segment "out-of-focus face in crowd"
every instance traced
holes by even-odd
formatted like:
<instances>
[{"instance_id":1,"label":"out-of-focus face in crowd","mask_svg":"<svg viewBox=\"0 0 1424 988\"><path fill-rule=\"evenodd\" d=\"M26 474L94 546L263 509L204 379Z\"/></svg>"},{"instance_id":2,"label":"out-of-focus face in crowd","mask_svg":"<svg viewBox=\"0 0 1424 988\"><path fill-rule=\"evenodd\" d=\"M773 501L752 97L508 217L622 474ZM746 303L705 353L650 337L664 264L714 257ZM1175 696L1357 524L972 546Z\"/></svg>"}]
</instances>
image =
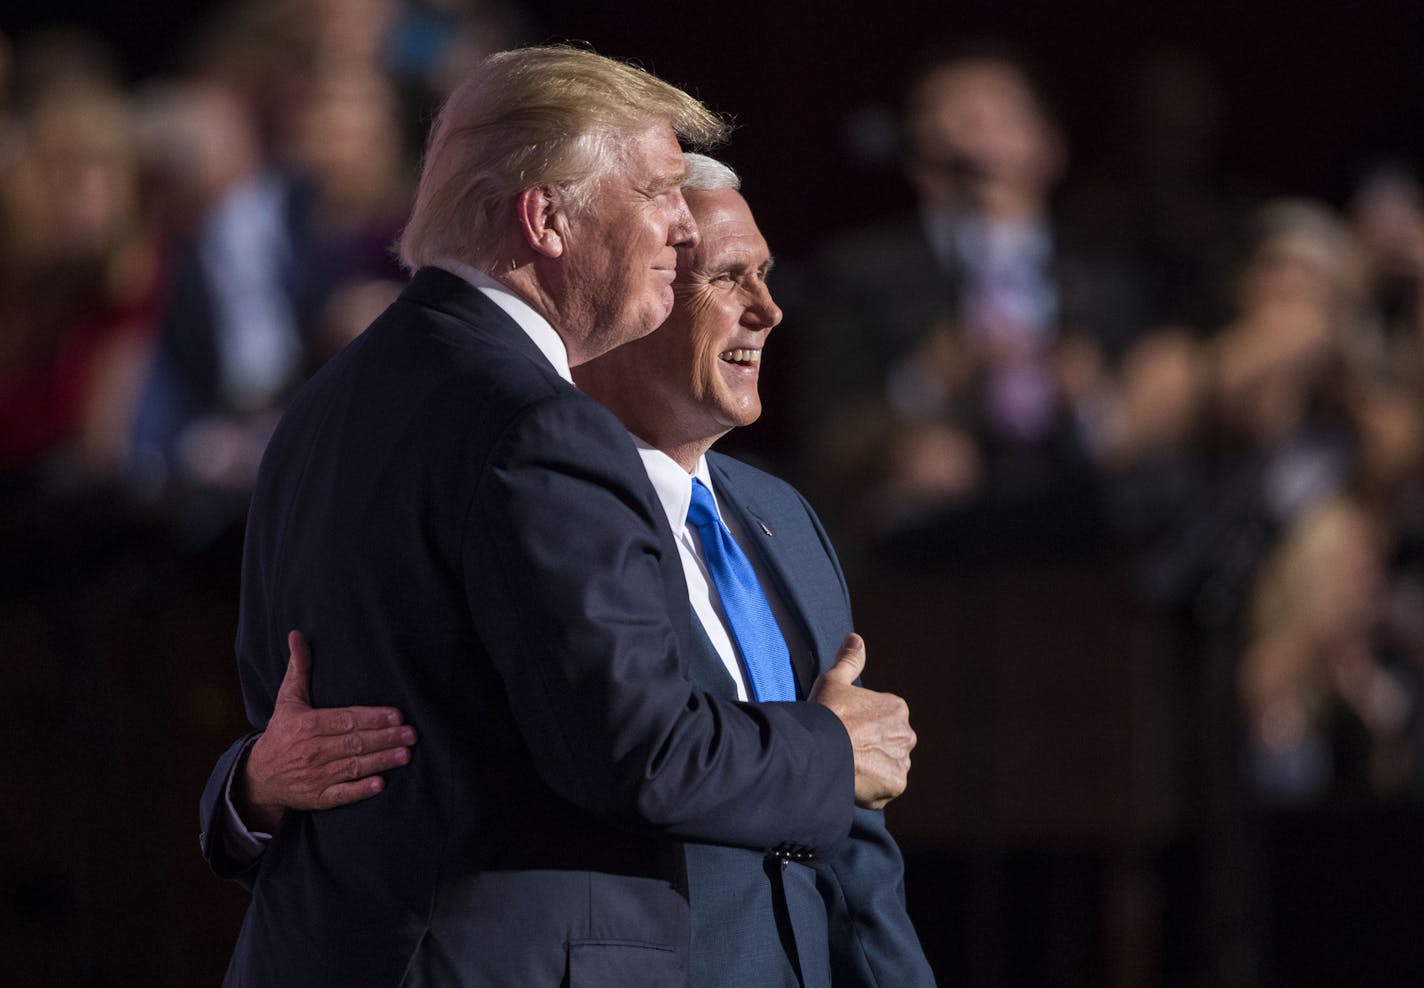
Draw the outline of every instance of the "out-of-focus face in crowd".
<instances>
[{"instance_id":1,"label":"out-of-focus face in crowd","mask_svg":"<svg viewBox=\"0 0 1424 988\"><path fill-rule=\"evenodd\" d=\"M344 211L346 223L358 222L372 212L392 208L392 199L404 188L404 164L398 102L392 86L373 69L355 66L321 72L314 80L296 116L293 153L296 163L317 182L327 206Z\"/></svg>"},{"instance_id":2,"label":"out-of-focus face in crowd","mask_svg":"<svg viewBox=\"0 0 1424 988\"><path fill-rule=\"evenodd\" d=\"M1260 312L1275 306L1297 305L1316 309L1323 314L1333 314L1355 292L1355 249L1339 220L1325 208L1305 201L1279 200L1264 206L1256 218L1261 231L1241 280L1241 308L1246 313Z\"/></svg>"},{"instance_id":3,"label":"out-of-focus face in crowd","mask_svg":"<svg viewBox=\"0 0 1424 988\"><path fill-rule=\"evenodd\" d=\"M933 207L967 204L979 208L993 208L999 198L1037 199L1044 195L1061 170L1061 140L1022 73L1007 61L988 57L950 61L926 74L910 94L907 123L910 152L908 174L926 204Z\"/></svg>"},{"instance_id":4,"label":"out-of-focus face in crowd","mask_svg":"<svg viewBox=\"0 0 1424 988\"><path fill-rule=\"evenodd\" d=\"M6 233L25 255L41 262L91 261L103 255L128 231L137 210L137 174L133 140L127 111L119 96L96 90L59 91L43 99L28 115L8 194L11 229Z\"/></svg>"},{"instance_id":5,"label":"out-of-focus face in crowd","mask_svg":"<svg viewBox=\"0 0 1424 988\"><path fill-rule=\"evenodd\" d=\"M170 232L184 233L195 227L234 186L255 174L263 164L260 140L252 110L239 95L223 84L188 78L158 85L142 93L137 104L141 146L160 204L161 219Z\"/></svg>"}]
</instances>

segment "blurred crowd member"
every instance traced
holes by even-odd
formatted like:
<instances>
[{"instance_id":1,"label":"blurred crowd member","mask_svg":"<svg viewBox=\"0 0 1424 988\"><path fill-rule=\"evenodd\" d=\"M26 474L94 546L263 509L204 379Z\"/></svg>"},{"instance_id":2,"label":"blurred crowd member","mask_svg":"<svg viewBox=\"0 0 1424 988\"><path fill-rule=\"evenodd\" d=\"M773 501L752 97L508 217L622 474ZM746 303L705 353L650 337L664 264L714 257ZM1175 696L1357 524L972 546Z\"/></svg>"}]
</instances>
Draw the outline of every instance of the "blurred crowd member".
<instances>
[{"instance_id":1,"label":"blurred crowd member","mask_svg":"<svg viewBox=\"0 0 1424 988\"><path fill-rule=\"evenodd\" d=\"M288 177L268 167L249 108L234 94L212 84L196 83L176 89L160 104L164 119L153 119L153 137L172 151L181 146L182 200L174 210L193 222L190 230L180 226L172 250L171 287L165 302L157 348L135 436L142 470L165 464L167 478L245 490L253 476L279 401L305 368L299 309L303 272L299 266L305 242L305 204Z\"/></svg>"},{"instance_id":2,"label":"blurred crowd member","mask_svg":"<svg viewBox=\"0 0 1424 988\"><path fill-rule=\"evenodd\" d=\"M931 59L910 86L905 115L905 169L920 202L916 216L850 236L830 249L821 262L813 346L808 348L801 394L817 451L816 471L828 491L842 493L841 514L871 536L920 523L940 509L977 505L1025 504L1048 497L1066 509L1065 486L1080 487L1088 465L1080 423L1107 362L1140 330L1140 310L1127 269L1079 241L1051 216L1050 195L1065 165L1064 143L1039 89L1023 66L1004 50L985 46L960 49Z\"/></svg>"},{"instance_id":3,"label":"blurred crowd member","mask_svg":"<svg viewBox=\"0 0 1424 988\"><path fill-rule=\"evenodd\" d=\"M1358 291L1353 248L1343 224L1326 205L1302 200L1278 200L1262 206L1254 216L1250 249L1237 282L1235 310L1228 323L1203 345L1181 340L1180 362L1200 368L1200 395L1186 453L1198 462L1194 485L1178 492L1177 501L1160 506L1156 520L1168 534L1147 551L1144 563L1145 591L1156 600L1189 603L1205 626L1221 631L1237 620L1256 568L1292 520L1345 488L1356 455L1356 431L1348 409L1344 354L1359 331Z\"/></svg>"},{"instance_id":4,"label":"blurred crowd member","mask_svg":"<svg viewBox=\"0 0 1424 988\"><path fill-rule=\"evenodd\" d=\"M308 1L234 7L222 13L200 47L201 75L171 87L149 114L155 143L182 172L165 187L188 190L174 206L173 283L138 432L143 455L135 472L152 480L245 496L271 429L292 387L358 332L399 290L405 280L389 250L409 205L409 163L396 93L378 61L379 39L388 28L391 4L371 3L349 7L349 21L335 17L328 5Z\"/></svg>"},{"instance_id":5,"label":"blurred crowd member","mask_svg":"<svg viewBox=\"0 0 1424 988\"><path fill-rule=\"evenodd\" d=\"M1377 337L1373 342L1372 363L1383 372L1404 376L1417 384L1424 383L1424 350L1420 343L1424 333L1424 191L1417 177L1401 164L1387 162L1366 174L1355 190L1348 207L1349 222L1361 255L1362 289L1367 312Z\"/></svg>"},{"instance_id":6,"label":"blurred crowd member","mask_svg":"<svg viewBox=\"0 0 1424 988\"><path fill-rule=\"evenodd\" d=\"M1402 792L1415 765L1411 729L1421 682L1419 662L1386 633L1387 540L1368 514L1345 497L1320 504L1295 523L1263 567L1253 600L1249 643L1243 655L1240 675L1253 784L1270 805L1313 803L1326 799L1388 798Z\"/></svg>"},{"instance_id":7,"label":"blurred crowd member","mask_svg":"<svg viewBox=\"0 0 1424 988\"><path fill-rule=\"evenodd\" d=\"M1264 409L1306 405L1305 388L1319 387L1333 357L1339 424L1326 471L1297 459L1296 476L1315 476L1318 495L1303 509L1283 518L1281 535L1255 580L1240 679L1254 783L1268 803L1294 805L1341 799L1387 799L1407 791L1417 771L1417 698L1424 683L1424 621L1418 608L1421 476L1424 472L1424 399L1417 364L1417 314L1411 281L1418 276L1418 204L1401 174L1384 172L1365 181L1352 204L1352 240L1341 227L1318 239L1341 240L1332 264L1315 263L1295 271L1293 290L1280 278L1274 291L1259 285L1256 292L1280 307L1292 298L1314 295L1315 320L1297 317L1294 346L1284 340L1285 318L1278 319L1278 377L1291 379L1271 383L1248 372L1255 362L1244 356L1237 392L1254 391L1260 417L1280 422L1292 416Z\"/></svg>"},{"instance_id":8,"label":"blurred crowd member","mask_svg":"<svg viewBox=\"0 0 1424 988\"><path fill-rule=\"evenodd\" d=\"M312 184L313 194L309 278L320 301L313 328L313 356L320 361L354 338L397 295L406 281L390 248L403 226L410 200L410 166L405 150L396 93L385 77L366 66L331 67L314 75L297 116L290 157L294 169Z\"/></svg>"},{"instance_id":9,"label":"blurred crowd member","mask_svg":"<svg viewBox=\"0 0 1424 988\"><path fill-rule=\"evenodd\" d=\"M45 92L30 90L18 115L0 185L0 433L0 472L58 469L66 475L106 477L114 473L125 457L134 395L144 365L158 298L158 268L140 210L138 172L129 111L121 94L86 80L67 82L55 78Z\"/></svg>"}]
</instances>

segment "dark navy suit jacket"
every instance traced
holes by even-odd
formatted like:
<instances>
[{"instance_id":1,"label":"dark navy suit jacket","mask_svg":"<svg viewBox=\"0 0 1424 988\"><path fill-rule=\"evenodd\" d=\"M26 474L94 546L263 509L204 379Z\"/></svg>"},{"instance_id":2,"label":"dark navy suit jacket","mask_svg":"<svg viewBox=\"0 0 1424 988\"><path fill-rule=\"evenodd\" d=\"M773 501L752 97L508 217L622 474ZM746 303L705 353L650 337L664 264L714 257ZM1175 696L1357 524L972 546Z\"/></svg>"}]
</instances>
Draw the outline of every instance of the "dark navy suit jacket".
<instances>
[{"instance_id":1,"label":"dark navy suit jacket","mask_svg":"<svg viewBox=\"0 0 1424 988\"><path fill-rule=\"evenodd\" d=\"M249 515L236 652L249 720L266 724L284 668L287 629L306 630L316 656L311 695L315 705L391 704L422 731L410 765L389 775L382 797L327 812L290 814L249 877L254 893L227 976L232 985L675 985L685 983L690 936L685 840L755 848L827 847L848 834L854 769L848 739L835 715L818 704L737 704L691 685L691 619L678 553L632 443L614 416L560 379L524 333L483 295L452 275L427 268L362 337L326 365L299 393L268 447ZM204 850L215 859L214 827L207 826Z\"/></svg>"},{"instance_id":2,"label":"dark navy suit jacket","mask_svg":"<svg viewBox=\"0 0 1424 988\"><path fill-rule=\"evenodd\" d=\"M694 985L783 988L802 982L808 986L845 985L918 988L935 982L905 908L902 859L880 812L857 809L850 837L821 848L809 864L738 848L689 844L687 856L692 912ZM830 668L852 623L848 588L834 550L814 511L796 490L778 478L715 451L708 456L709 468L724 512L735 513L746 538L745 551L757 554L812 654L792 661L800 673L799 692L804 697L816 675ZM736 686L694 618L697 643L692 651L693 682L725 698L736 699Z\"/></svg>"},{"instance_id":3,"label":"dark navy suit jacket","mask_svg":"<svg viewBox=\"0 0 1424 988\"><path fill-rule=\"evenodd\" d=\"M821 849L808 864L753 850L694 843L686 845L689 894L692 904L691 985L751 988L839 985L915 988L935 982L904 906L902 858L879 812L856 809L850 837ZM737 460L712 452L708 464L725 511L736 515L749 542L745 551L757 553L811 652L797 661L802 696L814 678L833 664L841 640L852 627L848 590L835 552L813 509L789 484ZM732 701L738 694L717 653L694 619L689 671L695 686ZM233 746L218 764L202 812L208 831L217 834L223 825L222 789L246 740ZM221 848L214 847L209 862L224 871Z\"/></svg>"}]
</instances>

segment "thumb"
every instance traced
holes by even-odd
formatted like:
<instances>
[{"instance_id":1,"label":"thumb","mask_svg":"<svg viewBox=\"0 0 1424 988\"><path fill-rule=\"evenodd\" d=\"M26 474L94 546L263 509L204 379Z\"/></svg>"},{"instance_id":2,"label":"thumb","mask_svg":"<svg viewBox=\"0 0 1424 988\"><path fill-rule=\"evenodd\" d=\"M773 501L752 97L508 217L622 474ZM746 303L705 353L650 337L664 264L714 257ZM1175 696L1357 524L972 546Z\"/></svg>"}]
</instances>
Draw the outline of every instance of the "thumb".
<instances>
[{"instance_id":1,"label":"thumb","mask_svg":"<svg viewBox=\"0 0 1424 988\"><path fill-rule=\"evenodd\" d=\"M302 633L293 629L288 636L289 660L284 677L278 690L277 702L294 702L306 707L310 707L310 692L311 658L307 643Z\"/></svg>"},{"instance_id":2,"label":"thumb","mask_svg":"<svg viewBox=\"0 0 1424 988\"><path fill-rule=\"evenodd\" d=\"M860 676L866 664L866 652L864 640L857 634L853 632L846 636L832 668L823 673L825 678L832 681L852 685Z\"/></svg>"}]
</instances>

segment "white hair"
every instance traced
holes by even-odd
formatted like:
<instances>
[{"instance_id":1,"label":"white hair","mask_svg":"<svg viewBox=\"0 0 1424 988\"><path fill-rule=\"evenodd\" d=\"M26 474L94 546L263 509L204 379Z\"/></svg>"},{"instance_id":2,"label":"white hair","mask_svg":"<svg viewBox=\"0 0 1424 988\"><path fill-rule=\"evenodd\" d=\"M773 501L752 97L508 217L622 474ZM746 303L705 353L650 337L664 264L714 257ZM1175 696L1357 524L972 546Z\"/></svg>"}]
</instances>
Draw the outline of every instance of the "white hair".
<instances>
[{"instance_id":1,"label":"white hair","mask_svg":"<svg viewBox=\"0 0 1424 988\"><path fill-rule=\"evenodd\" d=\"M687 170L682 185L684 191L740 190L741 179L732 168L724 163L709 156L693 152L688 152L683 155Z\"/></svg>"}]
</instances>

